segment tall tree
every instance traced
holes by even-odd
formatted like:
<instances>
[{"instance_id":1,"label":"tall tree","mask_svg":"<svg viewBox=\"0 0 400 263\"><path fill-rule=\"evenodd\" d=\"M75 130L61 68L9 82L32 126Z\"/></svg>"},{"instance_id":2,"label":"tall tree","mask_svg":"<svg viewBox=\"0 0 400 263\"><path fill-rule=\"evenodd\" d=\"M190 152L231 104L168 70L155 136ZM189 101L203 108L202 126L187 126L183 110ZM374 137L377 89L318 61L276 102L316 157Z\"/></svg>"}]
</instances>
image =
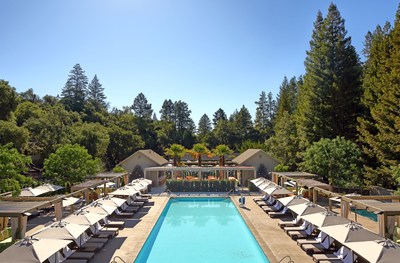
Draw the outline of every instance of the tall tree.
<instances>
[{"instance_id":1,"label":"tall tree","mask_svg":"<svg viewBox=\"0 0 400 263\"><path fill-rule=\"evenodd\" d=\"M151 104L148 103L147 99L143 93L139 93L137 97L135 98L133 103L132 108L136 116L140 117L141 118L148 119L150 120L153 112Z\"/></svg>"},{"instance_id":2,"label":"tall tree","mask_svg":"<svg viewBox=\"0 0 400 263\"><path fill-rule=\"evenodd\" d=\"M283 112L289 112L287 113L292 114L294 113L297 106L297 81L295 77L292 77L289 82L286 76L285 76L280 87L280 88L277 101L277 119L282 116Z\"/></svg>"},{"instance_id":3,"label":"tall tree","mask_svg":"<svg viewBox=\"0 0 400 263\"><path fill-rule=\"evenodd\" d=\"M161 116L160 115L160 120L170 122L174 122L175 117L175 110L174 103L170 99L168 100L164 100L163 104L160 111L159 112Z\"/></svg>"},{"instance_id":4,"label":"tall tree","mask_svg":"<svg viewBox=\"0 0 400 263\"><path fill-rule=\"evenodd\" d=\"M211 126L211 122L207 114L203 114L199 121L198 128L198 135L201 136L201 137L206 135L211 132L212 128Z\"/></svg>"},{"instance_id":5,"label":"tall tree","mask_svg":"<svg viewBox=\"0 0 400 263\"><path fill-rule=\"evenodd\" d=\"M214 129L217 125L219 120L227 120L227 116L226 114L222 108L219 108L213 115L213 123Z\"/></svg>"},{"instance_id":6,"label":"tall tree","mask_svg":"<svg viewBox=\"0 0 400 263\"><path fill-rule=\"evenodd\" d=\"M80 112L84 109L84 107L87 96L88 90L87 92L88 78L84 73L86 72L81 68L80 64L76 64L70 72L67 82L62 90L61 97L62 97L61 101L65 106L69 110Z\"/></svg>"},{"instance_id":7,"label":"tall tree","mask_svg":"<svg viewBox=\"0 0 400 263\"><path fill-rule=\"evenodd\" d=\"M20 95L22 99L22 100L27 101L34 103L41 103L42 101L39 95L35 94L32 88L31 88L24 92L21 92Z\"/></svg>"},{"instance_id":8,"label":"tall tree","mask_svg":"<svg viewBox=\"0 0 400 263\"><path fill-rule=\"evenodd\" d=\"M363 103L368 110L364 117L359 119L360 123L359 128L361 139L364 143L363 148L364 152L368 157L369 161L365 166L367 183L381 185L385 187L396 187L398 184L395 179L395 171L400 163L400 119L399 115L400 109L400 24L400 6L399 6L393 28L389 31L389 25L387 24L382 31L379 27L371 37L370 45L368 48L368 59L365 66L365 72L363 81L364 89Z\"/></svg>"},{"instance_id":9,"label":"tall tree","mask_svg":"<svg viewBox=\"0 0 400 263\"><path fill-rule=\"evenodd\" d=\"M101 107L107 109L108 105L106 101L106 97L104 93L104 89L98 78L96 74L88 86L88 100L93 103L96 108L98 109Z\"/></svg>"},{"instance_id":10,"label":"tall tree","mask_svg":"<svg viewBox=\"0 0 400 263\"><path fill-rule=\"evenodd\" d=\"M182 131L187 130L193 131L195 127L194 123L190 116L191 112L191 109L190 111L187 103L180 100L174 103L175 121L176 127L178 131Z\"/></svg>"},{"instance_id":11,"label":"tall tree","mask_svg":"<svg viewBox=\"0 0 400 263\"><path fill-rule=\"evenodd\" d=\"M13 87L10 86L8 81L7 81L0 79L0 95L1 93L0 100L0 120L6 120L10 119L11 115L11 114L16 108L18 104L18 95Z\"/></svg>"},{"instance_id":12,"label":"tall tree","mask_svg":"<svg viewBox=\"0 0 400 263\"><path fill-rule=\"evenodd\" d=\"M241 109L234 116L234 122L236 126L237 132L238 130L238 134L241 138L243 142L244 141L251 138L251 134L252 135L254 130L251 115L247 108L243 105Z\"/></svg>"},{"instance_id":13,"label":"tall tree","mask_svg":"<svg viewBox=\"0 0 400 263\"><path fill-rule=\"evenodd\" d=\"M329 8L327 16L323 20L321 12L319 12L315 23L312 38L305 62L306 73L304 77L304 83L301 87L299 98L298 116L297 126L299 130L298 134L300 138L300 146L304 149L312 143L317 141L322 138L334 138L338 136L343 136L347 139L355 140L356 136L356 119L359 115L361 110L360 104L361 88L360 82L361 74L361 67L358 56L354 48L351 44L351 38L346 36L347 32L345 28L344 21L335 5L331 4Z\"/></svg>"},{"instance_id":14,"label":"tall tree","mask_svg":"<svg viewBox=\"0 0 400 263\"><path fill-rule=\"evenodd\" d=\"M267 97L266 93L262 90L259 100L254 103L257 105L256 111L255 126L255 127L262 135L264 138L272 136L273 120L274 122L275 112L275 107L276 103L274 99L272 97L272 93L270 92Z\"/></svg>"}]
</instances>

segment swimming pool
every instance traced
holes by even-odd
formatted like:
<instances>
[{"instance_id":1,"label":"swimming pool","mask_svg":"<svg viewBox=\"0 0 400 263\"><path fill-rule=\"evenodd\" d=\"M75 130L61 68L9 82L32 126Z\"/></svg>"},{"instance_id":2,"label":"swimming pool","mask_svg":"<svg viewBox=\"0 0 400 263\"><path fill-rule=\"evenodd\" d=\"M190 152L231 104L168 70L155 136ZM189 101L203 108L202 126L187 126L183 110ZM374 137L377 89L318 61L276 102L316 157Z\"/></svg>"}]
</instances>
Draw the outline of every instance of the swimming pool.
<instances>
[{"instance_id":1,"label":"swimming pool","mask_svg":"<svg viewBox=\"0 0 400 263\"><path fill-rule=\"evenodd\" d=\"M174 199L170 199L159 218L134 263L161 263L165 262L178 263L214 263L234 263L269 262L258 243L245 223L235 206L230 199L224 198L178 198Z\"/></svg>"}]
</instances>

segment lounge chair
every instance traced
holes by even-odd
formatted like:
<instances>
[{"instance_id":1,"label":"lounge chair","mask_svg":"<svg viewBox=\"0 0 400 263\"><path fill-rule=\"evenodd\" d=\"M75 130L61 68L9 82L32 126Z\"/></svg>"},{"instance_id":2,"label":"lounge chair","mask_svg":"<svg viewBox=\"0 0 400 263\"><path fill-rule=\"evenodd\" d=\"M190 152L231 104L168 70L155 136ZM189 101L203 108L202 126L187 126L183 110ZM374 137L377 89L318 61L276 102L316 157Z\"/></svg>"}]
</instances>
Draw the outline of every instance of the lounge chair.
<instances>
[{"instance_id":1,"label":"lounge chair","mask_svg":"<svg viewBox=\"0 0 400 263\"><path fill-rule=\"evenodd\" d=\"M86 259L67 259L61 262L65 263L86 263L89 261Z\"/></svg>"},{"instance_id":2,"label":"lounge chair","mask_svg":"<svg viewBox=\"0 0 400 263\"><path fill-rule=\"evenodd\" d=\"M264 207L261 208L265 211L264 212L268 213L271 212L275 212L279 211L283 209L283 205L279 202L274 202L276 203L272 206L268 206Z\"/></svg>"},{"instance_id":3,"label":"lounge chair","mask_svg":"<svg viewBox=\"0 0 400 263\"><path fill-rule=\"evenodd\" d=\"M286 216L288 215L288 207L284 207L281 211L276 211L268 212L268 215L272 218Z\"/></svg>"},{"instance_id":4,"label":"lounge chair","mask_svg":"<svg viewBox=\"0 0 400 263\"><path fill-rule=\"evenodd\" d=\"M311 237L313 233L314 229L314 226L312 224L308 224L306 229L302 230L287 231L287 234L294 240Z\"/></svg>"},{"instance_id":5,"label":"lounge chair","mask_svg":"<svg viewBox=\"0 0 400 263\"><path fill-rule=\"evenodd\" d=\"M105 243L91 242L86 242L86 243L80 246L79 249L81 251L86 251L93 252L98 251L104 247Z\"/></svg>"},{"instance_id":6,"label":"lounge chair","mask_svg":"<svg viewBox=\"0 0 400 263\"><path fill-rule=\"evenodd\" d=\"M287 233L289 231L298 231L305 230L310 223L306 221L302 221L304 222L300 225L298 226L291 226L283 227L283 230Z\"/></svg>"},{"instance_id":7,"label":"lounge chair","mask_svg":"<svg viewBox=\"0 0 400 263\"><path fill-rule=\"evenodd\" d=\"M108 238L103 238L93 237L91 238L90 238L88 242L95 243L101 243L106 244L108 242Z\"/></svg>"},{"instance_id":8,"label":"lounge chair","mask_svg":"<svg viewBox=\"0 0 400 263\"><path fill-rule=\"evenodd\" d=\"M301 245L306 244L314 244L321 243L323 238L327 235L325 234L321 231L320 231L318 235L314 238L308 239L299 239L298 238L297 243L301 248Z\"/></svg>"},{"instance_id":9,"label":"lounge chair","mask_svg":"<svg viewBox=\"0 0 400 263\"><path fill-rule=\"evenodd\" d=\"M326 235L322 240L322 242L318 243L314 243L302 244L301 246L304 251L309 255L311 255L321 253L328 253L334 240L328 236Z\"/></svg>"},{"instance_id":10,"label":"lounge chair","mask_svg":"<svg viewBox=\"0 0 400 263\"><path fill-rule=\"evenodd\" d=\"M115 227L119 229L124 229L125 225L125 222L123 221L109 221L106 225L105 223L105 227Z\"/></svg>"},{"instance_id":11,"label":"lounge chair","mask_svg":"<svg viewBox=\"0 0 400 263\"><path fill-rule=\"evenodd\" d=\"M135 212L121 212L117 209L115 212L115 215L121 217L133 217L134 213Z\"/></svg>"},{"instance_id":12,"label":"lounge chair","mask_svg":"<svg viewBox=\"0 0 400 263\"><path fill-rule=\"evenodd\" d=\"M298 216L293 219L294 220L288 221L282 221L278 222L278 226L281 228L290 227L300 226L301 218Z\"/></svg>"},{"instance_id":13,"label":"lounge chair","mask_svg":"<svg viewBox=\"0 0 400 263\"><path fill-rule=\"evenodd\" d=\"M94 257L95 253L91 252L81 252L77 251L75 252L68 257L68 259L80 259L89 260Z\"/></svg>"},{"instance_id":14,"label":"lounge chair","mask_svg":"<svg viewBox=\"0 0 400 263\"><path fill-rule=\"evenodd\" d=\"M253 198L253 201L257 203L259 201L266 201L269 197L270 196L266 194L260 198Z\"/></svg>"},{"instance_id":15,"label":"lounge chair","mask_svg":"<svg viewBox=\"0 0 400 263\"><path fill-rule=\"evenodd\" d=\"M353 263L357 257L351 250L344 246L343 245L340 249L335 252L327 254L314 254L313 257L314 261L318 263L323 261L336 262L337 260L341 260L341 262L349 263Z\"/></svg>"}]
</instances>

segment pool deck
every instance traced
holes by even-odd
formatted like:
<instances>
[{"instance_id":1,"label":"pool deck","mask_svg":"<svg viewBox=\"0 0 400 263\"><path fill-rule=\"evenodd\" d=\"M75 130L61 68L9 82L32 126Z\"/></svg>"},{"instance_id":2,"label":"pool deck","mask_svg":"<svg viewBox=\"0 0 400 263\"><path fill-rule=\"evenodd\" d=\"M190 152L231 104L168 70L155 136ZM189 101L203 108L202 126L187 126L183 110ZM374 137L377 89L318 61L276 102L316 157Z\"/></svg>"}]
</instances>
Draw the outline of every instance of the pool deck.
<instances>
[{"instance_id":1,"label":"pool deck","mask_svg":"<svg viewBox=\"0 0 400 263\"><path fill-rule=\"evenodd\" d=\"M123 219L117 219L120 221L125 221L126 225L124 229L119 231L117 237L110 239L106 246L91 259L90 262L101 262L132 263L135 259L168 201L170 197L164 196L153 196L149 203L142 208L133 218ZM279 219L272 219L257 206L252 200L255 196L246 196L246 208L239 208L238 196L233 196L232 201L238 209L259 243L264 252L272 263L276 263L285 256L290 256L293 261L297 263L309 263L313 262L312 258L309 256L288 236L278 226ZM119 256L122 260L115 258ZM282 262L289 262L287 260Z\"/></svg>"},{"instance_id":2,"label":"pool deck","mask_svg":"<svg viewBox=\"0 0 400 263\"><path fill-rule=\"evenodd\" d=\"M312 258L305 253L297 244L297 242L291 239L278 225L279 219L270 218L252 199L262 196L246 196L245 208L240 208L238 200L239 197L236 196L231 198L233 202L238 209L244 219L255 237L266 255L269 259L271 263L275 263L287 256L289 256L293 262L300 263L308 263L314 262ZM283 262L287 262L290 260L285 260Z\"/></svg>"}]
</instances>

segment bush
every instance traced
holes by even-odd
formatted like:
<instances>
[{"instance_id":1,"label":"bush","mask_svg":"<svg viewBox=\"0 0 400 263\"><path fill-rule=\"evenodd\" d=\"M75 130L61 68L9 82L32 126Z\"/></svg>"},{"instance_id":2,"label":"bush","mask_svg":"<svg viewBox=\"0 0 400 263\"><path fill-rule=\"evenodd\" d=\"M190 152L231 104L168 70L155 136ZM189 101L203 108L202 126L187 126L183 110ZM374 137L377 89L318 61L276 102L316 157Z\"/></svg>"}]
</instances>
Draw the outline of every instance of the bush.
<instances>
[{"instance_id":1,"label":"bush","mask_svg":"<svg viewBox=\"0 0 400 263\"><path fill-rule=\"evenodd\" d=\"M221 180L210 181L206 180L196 181L180 180L166 180L166 188L173 192L227 192L235 188L235 181Z\"/></svg>"}]
</instances>

